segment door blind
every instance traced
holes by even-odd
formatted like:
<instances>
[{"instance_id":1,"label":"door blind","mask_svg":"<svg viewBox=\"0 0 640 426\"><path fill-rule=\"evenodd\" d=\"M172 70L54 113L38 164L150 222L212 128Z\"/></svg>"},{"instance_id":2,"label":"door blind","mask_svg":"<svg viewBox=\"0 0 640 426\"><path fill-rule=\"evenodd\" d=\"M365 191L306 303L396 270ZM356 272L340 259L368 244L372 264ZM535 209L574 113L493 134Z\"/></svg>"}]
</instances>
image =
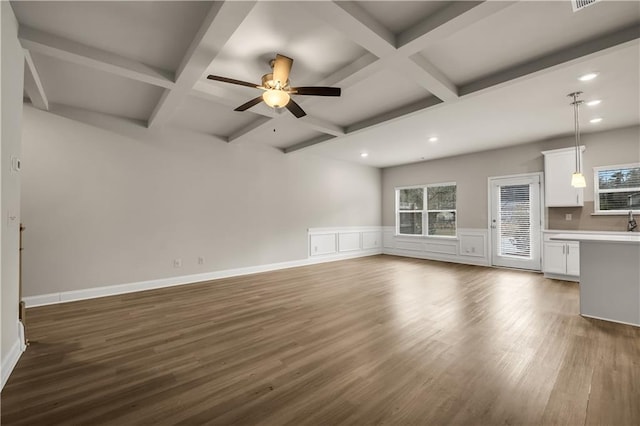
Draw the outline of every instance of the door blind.
<instances>
[{"instance_id":1,"label":"door blind","mask_svg":"<svg viewBox=\"0 0 640 426\"><path fill-rule=\"evenodd\" d=\"M527 184L523 185L512 185L500 186L499 195L499 218L498 222L499 244L500 255L527 258L531 258L531 212L530 185Z\"/></svg>"}]
</instances>

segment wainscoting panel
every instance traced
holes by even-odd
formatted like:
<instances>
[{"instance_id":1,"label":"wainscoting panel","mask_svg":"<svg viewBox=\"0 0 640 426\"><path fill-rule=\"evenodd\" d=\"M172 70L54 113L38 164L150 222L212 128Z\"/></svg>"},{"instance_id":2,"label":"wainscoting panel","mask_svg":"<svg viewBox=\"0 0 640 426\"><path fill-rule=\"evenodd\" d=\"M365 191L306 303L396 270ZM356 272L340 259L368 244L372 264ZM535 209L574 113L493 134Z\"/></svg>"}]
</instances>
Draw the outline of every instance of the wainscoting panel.
<instances>
[{"instance_id":1,"label":"wainscoting panel","mask_svg":"<svg viewBox=\"0 0 640 426\"><path fill-rule=\"evenodd\" d=\"M347 233L338 233L338 242L339 252L353 251L361 249L361 232L349 232Z\"/></svg>"},{"instance_id":2,"label":"wainscoting panel","mask_svg":"<svg viewBox=\"0 0 640 426\"><path fill-rule=\"evenodd\" d=\"M350 255L356 254L369 255L382 253L381 247L382 235L381 227L351 227L337 228L309 228L308 232L309 240L309 257L314 257L330 255L334 255L339 256L343 253Z\"/></svg>"},{"instance_id":3,"label":"wainscoting panel","mask_svg":"<svg viewBox=\"0 0 640 426\"><path fill-rule=\"evenodd\" d=\"M484 258L488 250L487 245L487 232L483 230L479 232L475 231L466 230L459 233L460 249L460 256L467 256Z\"/></svg>"},{"instance_id":4,"label":"wainscoting panel","mask_svg":"<svg viewBox=\"0 0 640 426\"><path fill-rule=\"evenodd\" d=\"M333 254L337 252L336 244L336 234L328 234L310 235L309 239L310 243L310 256L321 255Z\"/></svg>"},{"instance_id":5,"label":"wainscoting panel","mask_svg":"<svg viewBox=\"0 0 640 426\"><path fill-rule=\"evenodd\" d=\"M381 239L382 235L381 231L370 231L366 232L362 232L362 249L369 249L380 248L382 244L381 243Z\"/></svg>"},{"instance_id":6,"label":"wainscoting panel","mask_svg":"<svg viewBox=\"0 0 640 426\"><path fill-rule=\"evenodd\" d=\"M490 266L490 261L488 254L488 229L458 229L458 234L456 238L444 238L417 236L395 236L395 227L383 227L383 253L393 255L421 258L459 263Z\"/></svg>"}]
</instances>

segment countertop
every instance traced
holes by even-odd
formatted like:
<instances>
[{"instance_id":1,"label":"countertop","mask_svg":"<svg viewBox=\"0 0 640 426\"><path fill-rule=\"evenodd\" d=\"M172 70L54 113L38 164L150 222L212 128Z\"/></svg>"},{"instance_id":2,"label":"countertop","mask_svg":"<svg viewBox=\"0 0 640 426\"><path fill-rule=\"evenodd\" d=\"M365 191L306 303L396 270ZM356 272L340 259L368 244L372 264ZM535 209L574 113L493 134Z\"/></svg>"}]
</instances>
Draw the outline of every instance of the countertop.
<instances>
[{"instance_id":1,"label":"countertop","mask_svg":"<svg viewBox=\"0 0 640 426\"><path fill-rule=\"evenodd\" d=\"M596 242L612 242L623 243L640 244L640 233L627 232L627 233L618 232L600 233L576 232L570 233L559 233L551 236L550 240L559 240L587 242L587 241Z\"/></svg>"},{"instance_id":2,"label":"countertop","mask_svg":"<svg viewBox=\"0 0 640 426\"><path fill-rule=\"evenodd\" d=\"M550 229L544 229L542 232L546 234L590 234L613 235L640 235L640 232L616 231L608 231L586 230L572 230Z\"/></svg>"}]
</instances>

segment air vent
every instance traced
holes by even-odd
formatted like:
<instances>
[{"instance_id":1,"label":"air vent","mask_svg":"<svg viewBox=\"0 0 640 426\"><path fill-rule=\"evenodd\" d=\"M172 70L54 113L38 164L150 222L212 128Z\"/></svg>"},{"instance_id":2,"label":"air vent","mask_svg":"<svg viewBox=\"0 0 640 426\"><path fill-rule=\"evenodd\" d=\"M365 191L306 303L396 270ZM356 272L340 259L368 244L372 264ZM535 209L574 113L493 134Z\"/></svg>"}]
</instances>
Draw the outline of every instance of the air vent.
<instances>
[{"instance_id":1,"label":"air vent","mask_svg":"<svg viewBox=\"0 0 640 426\"><path fill-rule=\"evenodd\" d=\"M573 6L573 11L576 12L594 4L601 0L571 0L572 8Z\"/></svg>"}]
</instances>

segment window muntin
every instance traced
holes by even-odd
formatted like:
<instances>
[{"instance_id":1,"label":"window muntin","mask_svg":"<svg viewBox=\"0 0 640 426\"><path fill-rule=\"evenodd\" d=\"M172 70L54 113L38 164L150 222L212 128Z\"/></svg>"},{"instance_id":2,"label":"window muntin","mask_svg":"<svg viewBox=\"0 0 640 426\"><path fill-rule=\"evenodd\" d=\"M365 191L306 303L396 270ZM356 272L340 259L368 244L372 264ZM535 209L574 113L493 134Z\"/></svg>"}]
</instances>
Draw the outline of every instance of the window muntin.
<instances>
[{"instance_id":1,"label":"window muntin","mask_svg":"<svg viewBox=\"0 0 640 426\"><path fill-rule=\"evenodd\" d=\"M594 168L594 193L595 213L606 214L618 213L623 214L633 210L636 213L640 213L640 163L633 164L597 167Z\"/></svg>"},{"instance_id":2,"label":"window muntin","mask_svg":"<svg viewBox=\"0 0 640 426\"><path fill-rule=\"evenodd\" d=\"M436 237L455 237L457 233L456 188L456 183L448 183L401 188L396 188L396 234L401 235L422 235Z\"/></svg>"}]
</instances>

